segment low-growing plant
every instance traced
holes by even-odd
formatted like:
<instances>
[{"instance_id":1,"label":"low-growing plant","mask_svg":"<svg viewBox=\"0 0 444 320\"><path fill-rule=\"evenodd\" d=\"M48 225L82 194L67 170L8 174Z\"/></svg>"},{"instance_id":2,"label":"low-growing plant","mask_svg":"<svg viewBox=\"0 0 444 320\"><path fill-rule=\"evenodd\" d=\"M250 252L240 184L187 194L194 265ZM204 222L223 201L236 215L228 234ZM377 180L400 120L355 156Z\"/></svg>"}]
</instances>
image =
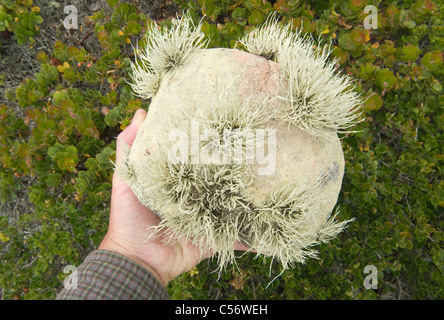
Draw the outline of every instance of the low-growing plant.
<instances>
[{"instance_id":1,"label":"low-growing plant","mask_svg":"<svg viewBox=\"0 0 444 320\"><path fill-rule=\"evenodd\" d=\"M238 0L180 0L181 10L188 9L195 24L203 17L202 28L209 47L236 47L237 40L262 23L271 11L276 11L282 18L280 22L331 45L332 53L342 73L356 78L355 90L364 97L365 120L354 127L359 133L341 133L346 166L340 198L342 219L356 218L341 235L327 244L321 244L319 257L286 271L270 284L271 280L283 270L264 257L253 259L254 255L248 253L238 260L239 270L228 268L218 280L217 261L206 260L171 283L167 289L173 299L440 299L444 297L442 212L444 206L442 174L443 150L443 56L444 38L442 4L433 0L405 1L395 3L333 0L329 2L285 0L274 1ZM3 299L29 299L54 298L67 274L62 269L69 264L78 266L89 252L97 248L107 228L116 135L128 125L137 108L148 109L150 101L137 97L130 88L131 64L135 62L131 43L143 47L145 33L153 22L130 1L108 0L113 12L108 17L103 10L90 15L91 26L83 26L100 45L100 52L89 51L81 44L74 46L58 41L51 52L39 52L40 70L33 77L24 81L10 98L23 109L24 117L17 115L9 104L0 106L0 192L4 201L21 195L18 187L28 180L28 195L33 207L16 217L0 216L1 263L0 268L0 294ZM378 29L365 29L363 24L367 3L377 7ZM374 265L377 270L377 289L365 289L366 265ZM168 19L158 23L161 27L172 23Z\"/></svg>"},{"instance_id":2,"label":"low-growing plant","mask_svg":"<svg viewBox=\"0 0 444 320\"><path fill-rule=\"evenodd\" d=\"M43 20L39 13L41 8L33 4L33 0L0 0L0 30L4 35L5 37L9 37L11 33L13 33L18 44L23 45L28 43L33 44L35 41L34 37L39 34L39 26L43 21Z\"/></svg>"}]
</instances>

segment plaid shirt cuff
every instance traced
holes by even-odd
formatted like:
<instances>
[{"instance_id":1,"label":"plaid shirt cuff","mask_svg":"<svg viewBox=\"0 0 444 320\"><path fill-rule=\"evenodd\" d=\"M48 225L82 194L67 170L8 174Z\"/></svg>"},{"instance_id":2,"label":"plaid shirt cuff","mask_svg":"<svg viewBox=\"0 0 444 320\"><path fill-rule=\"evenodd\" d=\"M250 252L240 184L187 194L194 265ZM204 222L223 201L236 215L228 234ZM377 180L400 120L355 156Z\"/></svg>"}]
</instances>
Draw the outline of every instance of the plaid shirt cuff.
<instances>
[{"instance_id":1,"label":"plaid shirt cuff","mask_svg":"<svg viewBox=\"0 0 444 320\"><path fill-rule=\"evenodd\" d=\"M87 256L83 264L80 265L77 270L77 288L63 289L56 298L58 300L160 300L169 299L167 292L161 283L147 270L135 262L120 254L106 250L96 250Z\"/></svg>"}]
</instances>

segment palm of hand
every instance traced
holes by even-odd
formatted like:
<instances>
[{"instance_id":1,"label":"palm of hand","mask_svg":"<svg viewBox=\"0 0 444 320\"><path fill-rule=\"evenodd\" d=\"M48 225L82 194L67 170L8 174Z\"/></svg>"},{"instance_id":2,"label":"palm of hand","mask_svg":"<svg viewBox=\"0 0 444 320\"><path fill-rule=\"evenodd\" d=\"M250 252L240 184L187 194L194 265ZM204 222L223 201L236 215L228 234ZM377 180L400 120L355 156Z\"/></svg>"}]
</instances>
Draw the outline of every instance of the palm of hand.
<instances>
[{"instance_id":1,"label":"palm of hand","mask_svg":"<svg viewBox=\"0 0 444 320\"><path fill-rule=\"evenodd\" d=\"M149 234L148 228L159 224L161 218L140 203L128 185L115 174L113 180L109 229L99 248L109 250L120 253L137 262L149 270L166 286L170 280L191 269L198 263L210 255L202 256L200 250L187 241L182 240L169 245L161 243L163 237L154 237L147 241ZM117 163L123 155L123 142L131 146L135 138L136 134L146 115L142 109L135 114L132 124L120 134L117 141L116 156Z\"/></svg>"},{"instance_id":2,"label":"palm of hand","mask_svg":"<svg viewBox=\"0 0 444 320\"><path fill-rule=\"evenodd\" d=\"M133 260L152 272L161 283L165 286L173 279L179 275L190 270L202 260L211 256L211 252L202 252L189 241L182 239L167 245L163 242L162 235L150 238L147 242L150 232L149 228L159 224L160 218L153 212L140 203L127 183L114 173L112 187L110 220L108 231L99 248L100 249L113 251L121 254ZM119 135L117 141L116 156L117 166L124 153L124 144L131 146L136 136L138 130L144 121L147 113L141 109L136 112L131 124ZM238 242L235 247L236 250L250 250Z\"/></svg>"}]
</instances>

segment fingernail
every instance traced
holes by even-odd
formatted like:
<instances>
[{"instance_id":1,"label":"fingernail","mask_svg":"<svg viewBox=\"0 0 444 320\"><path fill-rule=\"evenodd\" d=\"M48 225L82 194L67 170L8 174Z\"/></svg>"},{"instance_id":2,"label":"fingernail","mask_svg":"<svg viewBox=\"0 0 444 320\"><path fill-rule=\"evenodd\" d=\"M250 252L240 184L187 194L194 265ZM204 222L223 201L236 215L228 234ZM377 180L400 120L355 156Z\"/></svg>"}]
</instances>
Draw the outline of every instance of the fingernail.
<instances>
[{"instance_id":1,"label":"fingernail","mask_svg":"<svg viewBox=\"0 0 444 320\"><path fill-rule=\"evenodd\" d=\"M135 114L132 120L131 124L137 125L142 123L144 120L146 115L144 110L142 109L138 109Z\"/></svg>"}]
</instances>

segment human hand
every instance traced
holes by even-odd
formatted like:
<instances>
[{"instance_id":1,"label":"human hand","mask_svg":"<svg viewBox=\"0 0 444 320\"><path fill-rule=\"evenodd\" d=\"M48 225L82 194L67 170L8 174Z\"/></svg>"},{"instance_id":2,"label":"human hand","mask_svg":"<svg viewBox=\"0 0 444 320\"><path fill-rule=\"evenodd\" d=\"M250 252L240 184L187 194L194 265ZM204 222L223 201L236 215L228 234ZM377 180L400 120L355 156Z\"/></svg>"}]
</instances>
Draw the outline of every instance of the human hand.
<instances>
[{"instance_id":1,"label":"human hand","mask_svg":"<svg viewBox=\"0 0 444 320\"><path fill-rule=\"evenodd\" d=\"M128 185L115 173L112 182L112 189L110 219L108 231L99 248L119 253L138 263L147 269L165 286L175 277L191 269L203 259L210 256L209 254L202 256L200 250L188 241L182 240L171 245L161 243L162 237L153 237L147 242L149 234L148 228L159 224L160 218L153 212L141 204ZM141 125L146 117L146 112L141 109L136 112L131 123L117 138L116 155L117 166L124 155L124 144L131 146Z\"/></svg>"},{"instance_id":2,"label":"human hand","mask_svg":"<svg viewBox=\"0 0 444 320\"><path fill-rule=\"evenodd\" d=\"M176 242L167 245L162 242L162 236L151 237L147 242L149 234L148 228L159 225L160 218L153 212L141 204L128 185L115 173L112 182L111 208L108 232L100 245L99 249L108 250L119 253L131 259L147 269L165 286L173 279L181 274L190 270L202 260L212 256L212 252L202 252L189 241L183 238ZM117 137L116 156L117 166L124 155L124 143L131 147L138 131L145 119L147 113L140 108L135 114L131 124ZM248 250L244 245L237 244L235 250Z\"/></svg>"}]
</instances>

